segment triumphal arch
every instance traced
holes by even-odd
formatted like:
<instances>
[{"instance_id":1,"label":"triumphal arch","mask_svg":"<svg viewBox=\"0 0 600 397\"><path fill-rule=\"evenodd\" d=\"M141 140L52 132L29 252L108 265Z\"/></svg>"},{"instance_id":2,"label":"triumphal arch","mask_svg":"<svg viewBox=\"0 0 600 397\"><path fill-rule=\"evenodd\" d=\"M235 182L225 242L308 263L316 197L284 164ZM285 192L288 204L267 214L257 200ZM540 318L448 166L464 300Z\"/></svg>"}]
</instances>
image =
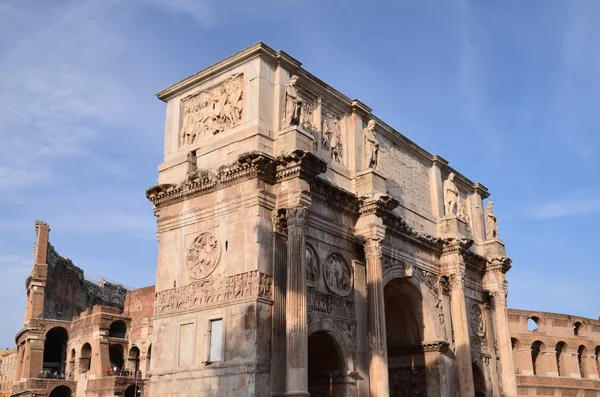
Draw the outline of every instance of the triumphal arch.
<instances>
[{"instance_id":1,"label":"triumphal arch","mask_svg":"<svg viewBox=\"0 0 600 397\"><path fill-rule=\"evenodd\" d=\"M157 217L159 246L153 329L151 396L374 396L517 396L517 391L506 305L507 286L505 276L511 263L498 236L497 223L487 189L451 167L446 160L423 149L374 115L368 105L342 94L303 68L299 61L260 42L177 83L157 94L167 104L164 143L164 160L158 169L158 183L146 191Z\"/></svg>"}]
</instances>

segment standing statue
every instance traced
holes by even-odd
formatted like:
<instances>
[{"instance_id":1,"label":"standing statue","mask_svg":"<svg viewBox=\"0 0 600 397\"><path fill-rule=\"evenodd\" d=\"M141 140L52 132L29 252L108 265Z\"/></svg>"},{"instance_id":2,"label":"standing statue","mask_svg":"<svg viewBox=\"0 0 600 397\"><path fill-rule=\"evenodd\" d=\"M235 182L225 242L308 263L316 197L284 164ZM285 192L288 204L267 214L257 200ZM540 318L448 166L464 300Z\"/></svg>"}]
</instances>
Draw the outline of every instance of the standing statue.
<instances>
[{"instance_id":1,"label":"standing statue","mask_svg":"<svg viewBox=\"0 0 600 397\"><path fill-rule=\"evenodd\" d=\"M286 88L285 95L285 126L289 126L293 125L300 126L300 119L302 108L302 100L298 93L297 88L295 87L298 77L294 75L290 78L289 83Z\"/></svg>"},{"instance_id":2,"label":"standing statue","mask_svg":"<svg viewBox=\"0 0 600 397\"><path fill-rule=\"evenodd\" d=\"M444 195L445 211L445 216L457 215L457 208L459 192L458 189L454 183L455 173L450 173L447 180L443 184Z\"/></svg>"},{"instance_id":3,"label":"standing statue","mask_svg":"<svg viewBox=\"0 0 600 397\"><path fill-rule=\"evenodd\" d=\"M485 209L486 231L486 240L498 239L498 233L497 218L493 211L493 206L494 204L491 200L487 205Z\"/></svg>"},{"instance_id":4,"label":"standing statue","mask_svg":"<svg viewBox=\"0 0 600 397\"><path fill-rule=\"evenodd\" d=\"M367 128L363 129L363 169L370 168L377 169L378 164L379 146L379 142L376 137L375 130L375 121L371 119L368 123Z\"/></svg>"}]
</instances>

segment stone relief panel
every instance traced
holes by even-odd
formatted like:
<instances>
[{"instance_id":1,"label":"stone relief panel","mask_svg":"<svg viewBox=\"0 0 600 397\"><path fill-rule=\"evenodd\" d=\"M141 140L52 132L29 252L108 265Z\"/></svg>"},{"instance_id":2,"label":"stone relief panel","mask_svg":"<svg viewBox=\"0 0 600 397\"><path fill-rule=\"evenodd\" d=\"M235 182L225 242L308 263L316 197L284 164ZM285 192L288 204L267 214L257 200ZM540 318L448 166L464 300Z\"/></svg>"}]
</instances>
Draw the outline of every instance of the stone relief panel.
<instances>
[{"instance_id":1,"label":"stone relief panel","mask_svg":"<svg viewBox=\"0 0 600 397\"><path fill-rule=\"evenodd\" d=\"M426 381L426 369L422 367L417 367L413 368L390 368L389 373L389 385L390 397L409 397L420 396L424 397L427 396L426 389L427 382Z\"/></svg>"},{"instance_id":2,"label":"stone relief panel","mask_svg":"<svg viewBox=\"0 0 600 397\"><path fill-rule=\"evenodd\" d=\"M327 256L324 267L324 276L325 282L329 290L335 294L341 296L348 296L352 290L353 284L352 268L343 256L340 253L334 252Z\"/></svg>"},{"instance_id":3,"label":"stone relief panel","mask_svg":"<svg viewBox=\"0 0 600 397\"><path fill-rule=\"evenodd\" d=\"M211 304L224 302L242 298L253 297L259 297L268 299L272 299L272 276L256 271L252 271L243 273L217 279L199 281L189 285L162 291L156 293L155 298L155 315L160 315L203 307Z\"/></svg>"},{"instance_id":4,"label":"stone relief panel","mask_svg":"<svg viewBox=\"0 0 600 397\"><path fill-rule=\"evenodd\" d=\"M306 274L308 285L311 287L315 287L317 284L320 277L320 266L317 254L314 248L308 243L306 243Z\"/></svg>"},{"instance_id":5,"label":"stone relief panel","mask_svg":"<svg viewBox=\"0 0 600 397\"><path fill-rule=\"evenodd\" d=\"M469 314L469 323L473 334L482 337L485 335L485 323L482 309L480 304L476 303L472 303L470 307Z\"/></svg>"},{"instance_id":6,"label":"stone relief panel","mask_svg":"<svg viewBox=\"0 0 600 397\"><path fill-rule=\"evenodd\" d=\"M394 144L387 138L378 133L378 139L380 143L379 168L385 177L388 178L388 190L390 194L399 199L403 206L412 207L421 213L431 215L432 213L432 207L430 191L430 187L429 166L415 156L403 150Z\"/></svg>"},{"instance_id":7,"label":"stone relief panel","mask_svg":"<svg viewBox=\"0 0 600 397\"><path fill-rule=\"evenodd\" d=\"M221 254L221 245L217 237L212 232L204 232L197 236L193 241L187 251L186 258L187 267L191 278L196 279L202 279L208 277L215 269L219 262Z\"/></svg>"},{"instance_id":8,"label":"stone relief panel","mask_svg":"<svg viewBox=\"0 0 600 397\"><path fill-rule=\"evenodd\" d=\"M234 74L218 85L188 97L181 102L181 125L179 137L179 146L181 147L195 143L203 139L234 127L241 123L243 108L243 74Z\"/></svg>"},{"instance_id":9,"label":"stone relief panel","mask_svg":"<svg viewBox=\"0 0 600 397\"><path fill-rule=\"evenodd\" d=\"M342 133L341 122L340 116L328 108L323 107L322 116L322 123L321 146L322 150L328 153L329 157L334 161L338 163L344 163L344 137Z\"/></svg>"},{"instance_id":10,"label":"stone relief panel","mask_svg":"<svg viewBox=\"0 0 600 397\"><path fill-rule=\"evenodd\" d=\"M355 312L354 303L352 300L323 293L313 290L308 290L308 310L310 311L322 313L339 317L344 317L353 320L355 319Z\"/></svg>"}]
</instances>

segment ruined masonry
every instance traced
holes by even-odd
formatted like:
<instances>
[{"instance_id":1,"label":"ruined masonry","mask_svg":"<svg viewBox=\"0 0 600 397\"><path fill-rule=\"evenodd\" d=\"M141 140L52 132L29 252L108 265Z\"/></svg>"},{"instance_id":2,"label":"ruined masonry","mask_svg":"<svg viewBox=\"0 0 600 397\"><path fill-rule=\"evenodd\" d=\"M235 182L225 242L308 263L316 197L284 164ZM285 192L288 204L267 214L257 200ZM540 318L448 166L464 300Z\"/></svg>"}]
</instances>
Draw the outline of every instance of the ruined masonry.
<instances>
[{"instance_id":1,"label":"ruined masonry","mask_svg":"<svg viewBox=\"0 0 600 397\"><path fill-rule=\"evenodd\" d=\"M24 327L17 335L18 355L13 396L88 397L121 396L374 397L599 396L600 321L571 316L507 309L507 273L512 263L499 236L498 223L486 186L470 181L440 156L430 154L372 114L368 106L341 93L309 73L291 56L258 43L189 77L157 94L167 104L163 160L158 169L158 183L146 191L157 218L158 254L156 286L130 291L107 282L96 284L86 281L81 270L55 252L48 242L49 226L39 221L34 271L27 281L28 304ZM69 380L39 379L38 373L54 368L72 375Z\"/></svg>"}]
</instances>

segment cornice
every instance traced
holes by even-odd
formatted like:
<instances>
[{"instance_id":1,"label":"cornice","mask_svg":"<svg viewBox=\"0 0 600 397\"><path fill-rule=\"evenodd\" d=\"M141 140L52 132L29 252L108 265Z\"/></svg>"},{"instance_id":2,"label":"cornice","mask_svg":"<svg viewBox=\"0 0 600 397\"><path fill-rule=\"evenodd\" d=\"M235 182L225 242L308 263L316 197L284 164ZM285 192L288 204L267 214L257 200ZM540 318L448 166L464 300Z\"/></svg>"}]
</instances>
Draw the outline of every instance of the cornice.
<instances>
[{"instance_id":1,"label":"cornice","mask_svg":"<svg viewBox=\"0 0 600 397\"><path fill-rule=\"evenodd\" d=\"M297 148L296 150L278 157L275 162L276 166L276 179L278 183L289 179L298 178L312 182L319 175L327 171L327 163L325 160L309 151L305 151Z\"/></svg>"},{"instance_id":2,"label":"cornice","mask_svg":"<svg viewBox=\"0 0 600 397\"><path fill-rule=\"evenodd\" d=\"M447 351L449 344L447 341L432 341L430 342L425 342L393 348L390 349L390 356L396 356L412 354L420 353L424 353L443 352Z\"/></svg>"},{"instance_id":3,"label":"cornice","mask_svg":"<svg viewBox=\"0 0 600 397\"><path fill-rule=\"evenodd\" d=\"M511 267L512 259L505 256L495 256L487 260L487 265L485 268L486 272L500 272L505 274L509 271Z\"/></svg>"},{"instance_id":4,"label":"cornice","mask_svg":"<svg viewBox=\"0 0 600 397\"><path fill-rule=\"evenodd\" d=\"M310 189L310 195L314 198L318 199L331 206L338 208L344 213L349 213L354 217L358 216L359 202L358 197L354 194L334 185L329 182L317 177L313 179Z\"/></svg>"},{"instance_id":5,"label":"cornice","mask_svg":"<svg viewBox=\"0 0 600 397\"><path fill-rule=\"evenodd\" d=\"M442 253L443 255L447 254L451 254L458 253L462 255L468 252L470 253L469 249L473 245L474 241L472 239L464 238L449 238L443 240L443 246Z\"/></svg>"},{"instance_id":6,"label":"cornice","mask_svg":"<svg viewBox=\"0 0 600 397\"><path fill-rule=\"evenodd\" d=\"M157 93L156 95L160 100L167 102L172 98L177 95L193 86L198 84L202 81L222 72L232 68L248 60L262 55L274 61L278 58L278 53L264 43L259 42L226 58L221 61L194 74L180 81ZM297 60L296 62L301 65Z\"/></svg>"},{"instance_id":7,"label":"cornice","mask_svg":"<svg viewBox=\"0 0 600 397\"><path fill-rule=\"evenodd\" d=\"M186 179L178 184L159 184L150 188L146 192L146 196L154 205L155 212L162 206L173 204L187 199L209 193L241 182L247 180L257 178L271 184L275 183L274 172L274 162L273 158L263 153L257 152L249 152L240 155L235 162L227 166L220 167L216 175L213 174L206 170L199 170L188 173Z\"/></svg>"}]
</instances>

